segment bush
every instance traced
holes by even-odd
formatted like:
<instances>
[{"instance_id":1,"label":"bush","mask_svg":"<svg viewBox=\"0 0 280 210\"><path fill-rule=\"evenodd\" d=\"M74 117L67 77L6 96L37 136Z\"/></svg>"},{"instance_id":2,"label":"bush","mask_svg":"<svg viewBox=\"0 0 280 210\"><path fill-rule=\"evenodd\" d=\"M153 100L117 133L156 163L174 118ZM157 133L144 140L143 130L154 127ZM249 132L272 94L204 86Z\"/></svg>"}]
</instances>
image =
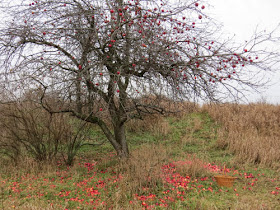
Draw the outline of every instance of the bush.
<instances>
[{"instance_id":1,"label":"bush","mask_svg":"<svg viewBox=\"0 0 280 210\"><path fill-rule=\"evenodd\" d=\"M0 148L0 152L6 156L4 157L9 157L16 163L26 155L39 162L51 162L62 156L66 164L71 165L77 152L81 145L83 138L85 138L84 125L78 125L69 115L63 114L51 114L35 103L31 101L26 101L22 102L17 102L1 106L2 112L2 120L0 123L1 129Z\"/></svg>"}]
</instances>

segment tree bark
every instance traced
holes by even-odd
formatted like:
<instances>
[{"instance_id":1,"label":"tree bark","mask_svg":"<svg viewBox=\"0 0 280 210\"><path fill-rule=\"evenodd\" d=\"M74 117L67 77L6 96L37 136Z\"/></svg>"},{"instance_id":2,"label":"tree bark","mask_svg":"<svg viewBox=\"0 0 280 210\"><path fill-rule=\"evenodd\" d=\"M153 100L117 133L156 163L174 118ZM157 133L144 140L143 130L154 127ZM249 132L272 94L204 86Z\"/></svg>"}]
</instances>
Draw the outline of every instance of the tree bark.
<instances>
[{"instance_id":1,"label":"tree bark","mask_svg":"<svg viewBox=\"0 0 280 210\"><path fill-rule=\"evenodd\" d=\"M117 153L120 158L128 158L129 154L128 146L127 144L125 130L125 125L123 124L119 124L115 126L114 125L114 129L115 139L119 145L120 147L119 149L118 147Z\"/></svg>"},{"instance_id":2,"label":"tree bark","mask_svg":"<svg viewBox=\"0 0 280 210\"><path fill-rule=\"evenodd\" d=\"M102 130L105 135L116 151L119 158L128 158L129 154L128 147L126 139L125 130L125 125L123 124L119 124L115 126L114 127L114 136L112 133L103 121L100 121L97 123Z\"/></svg>"}]
</instances>

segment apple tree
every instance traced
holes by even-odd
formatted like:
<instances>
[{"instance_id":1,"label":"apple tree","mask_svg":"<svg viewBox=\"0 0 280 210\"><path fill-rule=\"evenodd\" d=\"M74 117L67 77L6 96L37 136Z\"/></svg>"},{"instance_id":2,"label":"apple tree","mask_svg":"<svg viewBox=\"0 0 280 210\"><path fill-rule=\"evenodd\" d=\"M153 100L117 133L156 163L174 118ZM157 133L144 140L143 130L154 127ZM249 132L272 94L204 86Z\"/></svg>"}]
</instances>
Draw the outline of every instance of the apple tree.
<instances>
[{"instance_id":1,"label":"apple tree","mask_svg":"<svg viewBox=\"0 0 280 210\"><path fill-rule=\"evenodd\" d=\"M208 5L199 0L172 1L164 0L43 0L33 1L29 0L15 1L4 0L0 3L2 12L5 16L0 27L0 43L1 81L2 85L18 94L25 89L40 88L40 104L51 113L69 113L82 120L99 125L101 129L120 157L127 157L129 153L125 132L125 123L130 119L157 112L163 113L165 109L160 104L160 98L170 98L174 101L179 100L187 100L196 98L218 100L231 96L240 97L245 87L254 88L263 81L262 72L271 70L277 61L277 53L266 51L260 47L265 41L275 41L271 34L257 33L243 45L238 45L230 39L223 39L219 31L219 25L207 15ZM48 103L46 95L54 94L57 98L57 103Z\"/></svg>"}]
</instances>

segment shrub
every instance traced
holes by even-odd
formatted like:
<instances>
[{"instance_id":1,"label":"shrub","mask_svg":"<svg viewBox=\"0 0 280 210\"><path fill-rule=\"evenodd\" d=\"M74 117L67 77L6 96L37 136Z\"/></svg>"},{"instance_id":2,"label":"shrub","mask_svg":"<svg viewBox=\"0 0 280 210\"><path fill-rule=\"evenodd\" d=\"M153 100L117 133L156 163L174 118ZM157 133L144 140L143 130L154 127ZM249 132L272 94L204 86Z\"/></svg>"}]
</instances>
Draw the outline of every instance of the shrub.
<instances>
[{"instance_id":1,"label":"shrub","mask_svg":"<svg viewBox=\"0 0 280 210\"><path fill-rule=\"evenodd\" d=\"M59 157L63 157L66 164L71 165L84 137L85 137L83 130L84 126L77 126L77 123L71 123L71 116L64 114L51 114L35 103L31 101L26 101L22 102L18 102L7 104L2 106L2 120L0 123L1 129L0 152L6 156L11 158L16 163L26 155L31 157L38 162L51 162L55 160Z\"/></svg>"}]
</instances>

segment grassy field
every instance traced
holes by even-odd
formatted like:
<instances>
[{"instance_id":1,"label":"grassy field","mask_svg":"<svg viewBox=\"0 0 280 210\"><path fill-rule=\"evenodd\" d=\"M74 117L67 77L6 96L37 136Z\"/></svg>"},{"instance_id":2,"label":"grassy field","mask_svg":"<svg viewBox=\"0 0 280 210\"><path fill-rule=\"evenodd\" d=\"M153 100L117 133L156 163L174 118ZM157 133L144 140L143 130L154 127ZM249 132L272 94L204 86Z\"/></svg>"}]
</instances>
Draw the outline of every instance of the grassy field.
<instances>
[{"instance_id":1,"label":"grassy field","mask_svg":"<svg viewBox=\"0 0 280 210\"><path fill-rule=\"evenodd\" d=\"M131 209L280 209L280 163L280 107L271 105L263 104L239 105L227 104L225 105L206 105L179 116L159 117L159 116L148 118L143 121L133 121L128 124L127 133L131 154L131 158L126 161L118 160L111 146L106 143L97 147L85 146L80 150L72 167L66 167L61 161L54 164L38 164L27 157L16 167L2 160L0 187L0 209ZM233 187L229 188L218 186L213 176L223 173L237 177ZM99 138L101 132L94 126L90 131L93 138Z\"/></svg>"}]
</instances>

